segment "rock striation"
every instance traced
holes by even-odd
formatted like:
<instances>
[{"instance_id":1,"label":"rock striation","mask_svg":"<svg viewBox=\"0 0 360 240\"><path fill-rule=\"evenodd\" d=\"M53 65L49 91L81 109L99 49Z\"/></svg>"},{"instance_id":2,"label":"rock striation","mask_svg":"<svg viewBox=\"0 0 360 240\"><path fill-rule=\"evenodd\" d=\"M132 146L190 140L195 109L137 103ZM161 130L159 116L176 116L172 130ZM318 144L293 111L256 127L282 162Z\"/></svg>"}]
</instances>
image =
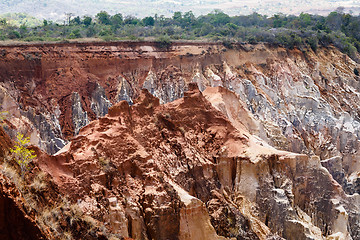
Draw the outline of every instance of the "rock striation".
<instances>
[{"instance_id":1,"label":"rock striation","mask_svg":"<svg viewBox=\"0 0 360 240\"><path fill-rule=\"evenodd\" d=\"M42 155L39 160L39 167L49 173L62 192L68 194L75 200L87 206L84 210L101 222L105 222L109 230L122 236L137 239L330 239L341 236L341 239L357 239L359 235L359 195L347 195L340 185L322 165L319 157L276 150L257 137L253 137L243 126L235 127L224 114L216 109L198 89L196 84L190 84L183 98L161 105L159 100L144 89L131 107L126 101L121 101L110 108L108 115L91 122L80 130L79 134L60 152L54 156ZM221 92L226 95L229 91L219 87L210 90Z\"/></svg>"},{"instance_id":2,"label":"rock striation","mask_svg":"<svg viewBox=\"0 0 360 240\"><path fill-rule=\"evenodd\" d=\"M316 53L309 49L291 50L261 44L255 45L239 44L230 50L217 43L175 43L168 50L158 49L155 43L118 42L114 43L90 43L5 46L0 60L0 95L1 111L8 111L5 130L13 138L19 131L30 137L31 143L48 153L39 152L38 166L50 175L62 194L67 195L87 214L105 225L107 231L120 237L141 239L360 239L360 211L359 114L360 78L353 73L359 65L332 47L319 49Z\"/></svg>"}]
</instances>

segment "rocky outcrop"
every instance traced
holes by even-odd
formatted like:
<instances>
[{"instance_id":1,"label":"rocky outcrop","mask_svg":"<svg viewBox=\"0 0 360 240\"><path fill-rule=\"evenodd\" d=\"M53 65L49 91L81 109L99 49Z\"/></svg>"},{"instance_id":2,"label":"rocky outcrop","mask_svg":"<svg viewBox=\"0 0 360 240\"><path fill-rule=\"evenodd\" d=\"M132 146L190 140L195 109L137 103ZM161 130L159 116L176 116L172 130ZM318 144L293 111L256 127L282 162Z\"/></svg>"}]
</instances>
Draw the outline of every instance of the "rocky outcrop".
<instances>
[{"instance_id":1,"label":"rocky outcrop","mask_svg":"<svg viewBox=\"0 0 360 240\"><path fill-rule=\"evenodd\" d=\"M106 224L106 232L136 239L221 239L226 238L249 239L359 239L359 233L359 140L360 136L359 105L359 78L352 72L358 65L333 47L319 49L316 53L309 49L291 50L260 44L252 46L239 44L228 50L218 43L175 43L166 51L157 48L154 43L119 42L109 43L54 44L5 47L0 64L0 110L9 112L4 128L13 138L19 131L30 137L31 142L54 156L39 154L41 168L52 176L64 195L69 194L85 213Z\"/></svg>"},{"instance_id":2,"label":"rocky outcrop","mask_svg":"<svg viewBox=\"0 0 360 240\"><path fill-rule=\"evenodd\" d=\"M243 125L235 127L224 114L214 108L198 89L193 83L181 99L163 105L145 89L131 107L125 100L109 108L109 114L90 123L81 129L79 135L65 148L55 156L42 155L39 160L40 167L51 175L62 192L70 195L71 199L85 206L89 215L101 222L108 222L107 230L122 236L137 239L277 239L330 239L340 235L345 239L358 238L359 221L358 196L348 196L325 168L321 166L320 158L276 150L248 132ZM224 89L216 88L214 92L224 92Z\"/></svg>"},{"instance_id":3,"label":"rocky outcrop","mask_svg":"<svg viewBox=\"0 0 360 240\"><path fill-rule=\"evenodd\" d=\"M273 146L295 152L321 155L322 161L339 155L348 166L355 156L346 149L357 149L357 100L358 78L353 73L356 64L336 50L331 48L319 50L316 54L311 51L288 50L260 45L249 48L240 45L231 50L227 50L219 44L174 44L169 51L161 51L152 43L128 43L84 43L75 45L67 44L6 48L1 66L2 78L6 88L17 101L21 104L20 108L33 107L36 113L52 114L58 118L63 135L59 135L57 127L53 130L57 138L68 139L80 128L74 125L78 120L74 119L69 106L73 92L78 92L82 102L83 109L91 120L103 115L110 105L122 100L132 103L142 88L146 88L163 103L170 102L182 97L190 82L196 82L201 90L210 87L222 86L236 93L258 121L268 137L266 141ZM24 51L34 57L24 59ZM14 84L9 84L11 79L15 79ZM18 65L24 69L20 73ZM56 127L57 123L48 123ZM31 96L42 96L37 98Z\"/></svg>"},{"instance_id":4,"label":"rocky outcrop","mask_svg":"<svg viewBox=\"0 0 360 240\"><path fill-rule=\"evenodd\" d=\"M4 187L2 182L0 185L0 238L6 240L18 239L21 240L42 239L46 239L45 235L41 231L34 221L24 213L20 207L16 205L16 201L9 196L7 192L5 192L6 188Z\"/></svg>"},{"instance_id":5,"label":"rocky outcrop","mask_svg":"<svg viewBox=\"0 0 360 240\"><path fill-rule=\"evenodd\" d=\"M97 118L105 116L108 112L108 110L111 106L112 105L106 96L105 91L99 84L96 84L96 87L93 93L92 94L91 108L92 110L95 114Z\"/></svg>"},{"instance_id":6,"label":"rocky outcrop","mask_svg":"<svg viewBox=\"0 0 360 240\"><path fill-rule=\"evenodd\" d=\"M72 117L74 128L74 134L76 135L78 134L80 129L85 126L89 123L88 117L86 112L84 112L82 106L80 97L78 93L76 92L75 91L72 95Z\"/></svg>"}]
</instances>

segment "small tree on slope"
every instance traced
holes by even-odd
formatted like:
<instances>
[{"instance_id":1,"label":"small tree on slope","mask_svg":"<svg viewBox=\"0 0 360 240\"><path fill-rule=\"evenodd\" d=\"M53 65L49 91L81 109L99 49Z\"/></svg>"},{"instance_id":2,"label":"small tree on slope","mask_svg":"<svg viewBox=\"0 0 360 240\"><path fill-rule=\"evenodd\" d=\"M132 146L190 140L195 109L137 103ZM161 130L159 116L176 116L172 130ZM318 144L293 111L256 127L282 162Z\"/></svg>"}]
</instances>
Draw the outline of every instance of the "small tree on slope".
<instances>
[{"instance_id":1,"label":"small tree on slope","mask_svg":"<svg viewBox=\"0 0 360 240\"><path fill-rule=\"evenodd\" d=\"M10 150L14 155L13 154L13 159L17 162L21 169L21 175L23 179L25 173L28 169L29 168L29 164L36 156L33 150L30 150L26 148L27 145L30 141L29 137L25 138L23 134L18 133L17 138L16 144L15 144L14 148L10 149Z\"/></svg>"}]
</instances>

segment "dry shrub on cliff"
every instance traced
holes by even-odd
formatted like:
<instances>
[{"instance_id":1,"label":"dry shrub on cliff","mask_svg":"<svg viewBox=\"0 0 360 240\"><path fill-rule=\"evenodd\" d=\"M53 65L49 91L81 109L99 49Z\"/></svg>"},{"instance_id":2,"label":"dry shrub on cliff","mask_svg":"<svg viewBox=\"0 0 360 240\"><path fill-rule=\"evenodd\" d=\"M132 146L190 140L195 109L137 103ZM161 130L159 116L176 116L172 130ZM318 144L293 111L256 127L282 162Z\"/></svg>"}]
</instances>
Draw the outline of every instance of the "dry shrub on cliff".
<instances>
[{"instance_id":1,"label":"dry shrub on cliff","mask_svg":"<svg viewBox=\"0 0 360 240\"><path fill-rule=\"evenodd\" d=\"M66 212L65 212L69 217L69 219L70 225L74 225L77 221L80 221L83 215L83 213L82 211L77 204L71 204L68 209L65 209Z\"/></svg>"},{"instance_id":2,"label":"dry shrub on cliff","mask_svg":"<svg viewBox=\"0 0 360 240\"><path fill-rule=\"evenodd\" d=\"M119 240L121 239L114 236L111 236L107 239L112 240Z\"/></svg>"},{"instance_id":3,"label":"dry shrub on cliff","mask_svg":"<svg viewBox=\"0 0 360 240\"><path fill-rule=\"evenodd\" d=\"M111 161L107 158L103 157L99 157L98 161L102 170L105 172L108 172L111 167L110 162Z\"/></svg>"},{"instance_id":4,"label":"dry shrub on cliff","mask_svg":"<svg viewBox=\"0 0 360 240\"><path fill-rule=\"evenodd\" d=\"M16 187L22 195L25 195L27 192L27 185L24 181L24 180L19 174L19 166L15 164L12 160L12 157L8 156L7 156L4 163L2 163L2 167L1 171L3 175L7 177Z\"/></svg>"},{"instance_id":5,"label":"dry shrub on cliff","mask_svg":"<svg viewBox=\"0 0 360 240\"><path fill-rule=\"evenodd\" d=\"M23 192L23 197L25 201L25 206L27 210L29 213L33 210L37 211L39 209L38 204L37 198L31 193L29 192L25 192L24 194Z\"/></svg>"},{"instance_id":6,"label":"dry shrub on cliff","mask_svg":"<svg viewBox=\"0 0 360 240\"><path fill-rule=\"evenodd\" d=\"M14 160L14 154L6 157L4 162L1 163L0 171L7 179L15 185L18 191L25 211L30 215L35 214L37 223L39 227L48 233L51 239L79 239L84 236L84 239L97 239L97 232L99 232L98 223L94 218L83 213L77 203L73 204L65 197L55 198L50 202L44 202L44 196L47 195L45 191L48 187L51 189L51 182L47 182L47 173L40 171L37 167L33 168L31 172L22 177L20 166ZM111 162L103 160L105 165L109 164Z\"/></svg>"},{"instance_id":7,"label":"dry shrub on cliff","mask_svg":"<svg viewBox=\"0 0 360 240\"><path fill-rule=\"evenodd\" d=\"M41 213L43 214L38 217L38 223L41 227L43 229L49 229L54 237L59 237L59 234L60 236L58 229L59 227L59 223L58 218L59 214L57 209L46 209Z\"/></svg>"},{"instance_id":8,"label":"dry shrub on cliff","mask_svg":"<svg viewBox=\"0 0 360 240\"><path fill-rule=\"evenodd\" d=\"M34 179L30 186L31 190L36 193L38 193L44 191L47 186L46 181L46 173L44 172L39 172Z\"/></svg>"},{"instance_id":9,"label":"dry shrub on cliff","mask_svg":"<svg viewBox=\"0 0 360 240\"><path fill-rule=\"evenodd\" d=\"M99 232L98 223L95 219L90 216L85 214L77 204L72 204L66 197L62 197L60 201L54 206L50 206L42 212L42 215L38 217L38 222L40 226L44 229L49 229L54 239L79 239L80 236L82 240L83 239L97 239L97 232ZM81 232L78 231L81 229Z\"/></svg>"},{"instance_id":10,"label":"dry shrub on cliff","mask_svg":"<svg viewBox=\"0 0 360 240\"><path fill-rule=\"evenodd\" d=\"M16 171L16 169L6 162L5 161L2 165L1 171L3 175L4 175L11 180L16 184L16 183L18 180L18 175Z\"/></svg>"},{"instance_id":11,"label":"dry shrub on cliff","mask_svg":"<svg viewBox=\"0 0 360 240\"><path fill-rule=\"evenodd\" d=\"M62 238L64 240L70 240L74 239L71 233L72 232L64 232Z\"/></svg>"},{"instance_id":12,"label":"dry shrub on cliff","mask_svg":"<svg viewBox=\"0 0 360 240\"><path fill-rule=\"evenodd\" d=\"M41 176L45 176L45 173L41 172L34 178L34 182L29 186L25 179L20 176L18 166L13 162L11 157L7 157L5 162L2 165L1 173L11 181L16 187L23 199L24 207L29 213L33 210L38 211L38 195L33 193L32 188L34 187L38 189L38 190L46 187L46 184L38 180L44 177ZM30 177L28 180L32 179Z\"/></svg>"}]
</instances>

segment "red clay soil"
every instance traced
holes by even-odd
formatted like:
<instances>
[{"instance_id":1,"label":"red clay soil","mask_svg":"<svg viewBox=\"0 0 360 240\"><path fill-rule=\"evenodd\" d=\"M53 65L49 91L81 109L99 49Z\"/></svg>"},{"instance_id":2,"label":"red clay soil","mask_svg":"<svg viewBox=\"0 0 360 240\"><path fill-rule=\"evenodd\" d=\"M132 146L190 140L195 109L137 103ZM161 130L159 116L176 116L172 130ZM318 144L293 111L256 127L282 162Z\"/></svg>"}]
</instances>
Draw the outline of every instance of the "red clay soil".
<instances>
[{"instance_id":1,"label":"red clay soil","mask_svg":"<svg viewBox=\"0 0 360 240\"><path fill-rule=\"evenodd\" d=\"M191 194L205 202L219 195L215 194L219 189L219 181L216 171L216 158L221 156L225 145L228 150L228 155L234 154L247 144L247 139L232 126L230 122L205 99L195 84L189 84L190 91L186 93L184 98L175 101L164 105L159 105L159 100L151 95L147 90L144 90L131 108L125 100L110 108L108 115L92 122L81 130L78 136L56 156L39 155L39 164L41 168L52 176L62 192L71 196L74 201L81 201L88 198L95 199L102 206L108 206L107 198L116 196L122 207L131 211L133 204L141 206L141 210L134 210L139 216L143 214L144 209L151 209L152 213L148 211L144 219L147 230L142 232L152 239L177 239L179 235L179 227L181 202L169 180L173 181ZM99 221L105 221L106 213L105 209L94 206L90 211ZM226 236L230 228L218 223L217 228ZM213 221L223 222L224 215L215 214ZM235 218L239 214L234 209L233 218L235 225ZM230 207L223 205L221 209ZM253 234L249 230L246 234Z\"/></svg>"},{"instance_id":2,"label":"red clay soil","mask_svg":"<svg viewBox=\"0 0 360 240\"><path fill-rule=\"evenodd\" d=\"M131 108L125 100L110 108L108 115L92 122L81 130L78 136L73 139L71 143L55 156L41 155L39 162L40 166L52 175L57 183L68 193L74 195L78 198L86 195L91 183L96 182L106 187L105 178L100 177L103 173L99 159L104 158L110 160L109 164L119 170L111 181L115 182L122 181L116 178L121 178L128 174L133 175L142 175L146 173L137 164L144 164L155 156L159 164L178 164L187 166L191 160L184 149L189 148L200 152L203 159L209 163L213 163L213 157L218 155L223 144L227 142L246 144L247 140L231 124L221 113L214 109L192 83L194 90L187 92L184 98L164 105L159 105L159 100L151 95L147 90L144 90ZM81 176L87 179L80 182L73 182ZM169 161L168 157L179 159L175 162ZM106 186L110 188L115 186ZM94 177L99 179L92 179Z\"/></svg>"},{"instance_id":3,"label":"red clay soil","mask_svg":"<svg viewBox=\"0 0 360 240\"><path fill-rule=\"evenodd\" d=\"M191 66L196 59L205 64L210 60L205 57L197 55L184 57L176 50L168 51L156 48L156 44L149 42L142 43L128 42L118 43L95 43L63 44L4 46L0 52L0 80L10 87L13 95L23 108L31 107L35 109L36 113L43 112L53 112L58 104L61 110L60 123L65 137L70 138L75 134L71 117L71 96L72 92L78 92L82 98L82 106L92 120L96 118L90 107L92 93L97 82L103 87L109 100L114 104L118 101L116 92L119 84L119 78L123 77L133 85L134 97L138 96L141 87L149 71L153 69L158 75L163 70L172 65L191 74ZM189 47L204 45L199 43L189 43ZM211 44L212 47L218 47L219 44ZM206 45L198 48L207 49Z\"/></svg>"}]
</instances>

